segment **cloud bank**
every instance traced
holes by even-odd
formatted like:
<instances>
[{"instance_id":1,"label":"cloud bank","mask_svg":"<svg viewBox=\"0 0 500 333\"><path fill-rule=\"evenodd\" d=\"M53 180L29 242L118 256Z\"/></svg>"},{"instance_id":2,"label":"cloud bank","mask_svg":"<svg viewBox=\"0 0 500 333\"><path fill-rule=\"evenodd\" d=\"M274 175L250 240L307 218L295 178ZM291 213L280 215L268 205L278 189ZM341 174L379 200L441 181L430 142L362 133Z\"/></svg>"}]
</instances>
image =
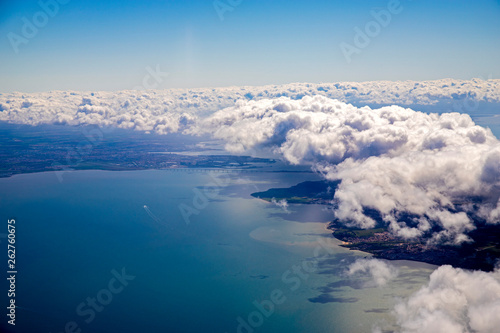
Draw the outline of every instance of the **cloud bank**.
<instances>
[{"instance_id":1,"label":"cloud bank","mask_svg":"<svg viewBox=\"0 0 500 333\"><path fill-rule=\"evenodd\" d=\"M428 114L396 106L390 106L374 109L367 107L360 108L321 96L307 97L295 101L287 97L254 101L238 101L236 105L217 112L201 122L194 132L208 133L227 142L226 149L234 153L255 152L270 153L283 158L292 164L308 164L323 174L328 180L342 180L335 193L334 200L336 217L347 225L370 229L377 224L370 212L374 209L395 234L407 238L419 237L432 234L431 242L458 244L469 240L467 233L475 228L472 217L493 224L500 223L500 143L490 130L476 125L468 115L456 113Z\"/></svg>"},{"instance_id":2,"label":"cloud bank","mask_svg":"<svg viewBox=\"0 0 500 333\"><path fill-rule=\"evenodd\" d=\"M233 87L209 89L186 89L108 92L84 92L58 91L39 93L14 93L0 94L0 120L14 123L35 125L42 124L95 125L115 126L121 128L156 132L161 134L182 131L198 119L223 108L232 106L238 101L272 99L287 97L293 100L299 100L306 96L322 96L357 105L433 105L445 103L448 110L453 110L456 105L458 111L476 103L500 103L500 80L461 80L445 79L434 81L404 81L400 82L380 81L356 83L350 82L316 84L300 83L254 87Z\"/></svg>"},{"instance_id":3,"label":"cloud bank","mask_svg":"<svg viewBox=\"0 0 500 333\"><path fill-rule=\"evenodd\" d=\"M470 332L481 333L497 333L500 325L500 273L498 269L493 272L488 273L480 271L468 271L448 266L441 266L431 274L429 283L407 299L396 306L394 312L403 333L423 332L435 332L458 333Z\"/></svg>"}]
</instances>

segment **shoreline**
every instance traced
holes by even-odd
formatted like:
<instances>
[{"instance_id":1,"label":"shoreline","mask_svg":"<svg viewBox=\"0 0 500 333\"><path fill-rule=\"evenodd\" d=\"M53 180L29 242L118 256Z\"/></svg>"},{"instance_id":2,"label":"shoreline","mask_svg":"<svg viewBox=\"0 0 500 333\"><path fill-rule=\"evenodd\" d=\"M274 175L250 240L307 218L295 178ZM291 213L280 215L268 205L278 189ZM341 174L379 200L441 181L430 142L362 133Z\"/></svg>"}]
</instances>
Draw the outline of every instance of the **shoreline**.
<instances>
[{"instance_id":1,"label":"shoreline","mask_svg":"<svg viewBox=\"0 0 500 333\"><path fill-rule=\"evenodd\" d=\"M330 223L327 228L332 232L332 236L342 242L340 246L352 250L360 251L373 255L374 258L390 260L406 260L420 262L439 266L444 265L450 265L457 268L472 270L479 270L489 272L495 270L495 263L498 257L496 254L496 245L484 247L478 242L458 247L448 246L433 246L427 245L424 241L406 240L393 236L390 232L386 230L379 232L381 228L375 229L350 229ZM352 235L358 231L358 235Z\"/></svg>"}]
</instances>

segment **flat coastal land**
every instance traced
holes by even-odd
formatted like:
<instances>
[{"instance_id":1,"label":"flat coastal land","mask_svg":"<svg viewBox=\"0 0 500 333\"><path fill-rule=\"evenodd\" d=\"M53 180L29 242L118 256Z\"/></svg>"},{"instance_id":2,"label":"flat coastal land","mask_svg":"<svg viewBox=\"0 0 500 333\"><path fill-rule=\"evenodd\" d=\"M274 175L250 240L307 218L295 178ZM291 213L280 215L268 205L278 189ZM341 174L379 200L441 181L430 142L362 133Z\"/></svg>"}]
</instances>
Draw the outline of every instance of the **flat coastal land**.
<instances>
[{"instance_id":1,"label":"flat coastal land","mask_svg":"<svg viewBox=\"0 0 500 333\"><path fill-rule=\"evenodd\" d=\"M477 229L468 234L473 241L459 246L431 244L426 238L412 239L405 239L394 235L375 212L366 212L376 220L378 225L372 229L351 228L338 221L332 221L328 226L334 237L342 241L342 246L354 250L363 251L372 254L377 258L392 260L410 260L439 265L447 264L466 269L477 269L487 271L494 270L495 264L500 257L500 230L498 226L476 223ZM313 204L332 204L335 189L339 182L317 181L307 181L288 188L273 188L263 192L253 193L252 196L268 201L274 200L279 201L285 199L288 203Z\"/></svg>"}]
</instances>

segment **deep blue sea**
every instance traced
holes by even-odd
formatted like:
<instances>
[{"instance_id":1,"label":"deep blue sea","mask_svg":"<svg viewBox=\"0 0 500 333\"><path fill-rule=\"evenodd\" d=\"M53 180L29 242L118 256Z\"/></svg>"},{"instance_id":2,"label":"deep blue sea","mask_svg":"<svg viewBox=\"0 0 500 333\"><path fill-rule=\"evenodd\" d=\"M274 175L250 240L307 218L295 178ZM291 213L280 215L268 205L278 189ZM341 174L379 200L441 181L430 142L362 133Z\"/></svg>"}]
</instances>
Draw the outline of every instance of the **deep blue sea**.
<instances>
[{"instance_id":1,"label":"deep blue sea","mask_svg":"<svg viewBox=\"0 0 500 333\"><path fill-rule=\"evenodd\" d=\"M8 217L16 219L16 326L7 325L4 313L0 328L12 332L94 332L139 332L369 332L378 323L392 322L390 311L397 298L409 294L425 282L434 266L407 262L396 262L402 271L398 280L383 288L356 289L342 273L353 259L368 255L341 248L325 227L333 215L326 205L291 205L285 209L252 197L250 193L274 187L287 187L306 180L316 180L319 176L309 173L247 172L219 173L157 170L128 172L78 171L65 173L61 183L53 172L18 175L0 180L0 213L5 236ZM8 286L4 281L2 293L4 301ZM0 238L2 248L6 248L6 238Z\"/></svg>"}]
</instances>

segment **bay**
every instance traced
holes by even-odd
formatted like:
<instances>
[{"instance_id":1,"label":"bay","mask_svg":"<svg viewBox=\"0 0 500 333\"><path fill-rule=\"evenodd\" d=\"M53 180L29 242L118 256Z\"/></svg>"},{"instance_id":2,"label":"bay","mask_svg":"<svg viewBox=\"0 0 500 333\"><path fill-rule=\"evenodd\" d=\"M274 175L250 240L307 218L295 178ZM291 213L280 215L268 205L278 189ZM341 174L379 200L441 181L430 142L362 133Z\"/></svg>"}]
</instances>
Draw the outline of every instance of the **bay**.
<instances>
[{"instance_id":1,"label":"bay","mask_svg":"<svg viewBox=\"0 0 500 333\"><path fill-rule=\"evenodd\" d=\"M216 173L185 171L150 170L129 172L79 171L66 173L62 182L52 172L20 175L0 180L0 217L16 219L16 259L18 274L16 297L16 330L23 332L65 332L68 326L87 332L368 332L378 326L395 327L390 311L398 299L416 290L425 283L435 266L403 261L391 262L400 269L399 277L382 288L363 288L361 282L346 276L345 269L356 259L370 255L343 249L325 228L332 215L327 206L311 205L290 205L285 209L252 197L250 193L274 187L285 187L307 180L317 180L319 176L311 173L244 172ZM278 295L281 302L266 308L273 295Z\"/></svg>"}]
</instances>

